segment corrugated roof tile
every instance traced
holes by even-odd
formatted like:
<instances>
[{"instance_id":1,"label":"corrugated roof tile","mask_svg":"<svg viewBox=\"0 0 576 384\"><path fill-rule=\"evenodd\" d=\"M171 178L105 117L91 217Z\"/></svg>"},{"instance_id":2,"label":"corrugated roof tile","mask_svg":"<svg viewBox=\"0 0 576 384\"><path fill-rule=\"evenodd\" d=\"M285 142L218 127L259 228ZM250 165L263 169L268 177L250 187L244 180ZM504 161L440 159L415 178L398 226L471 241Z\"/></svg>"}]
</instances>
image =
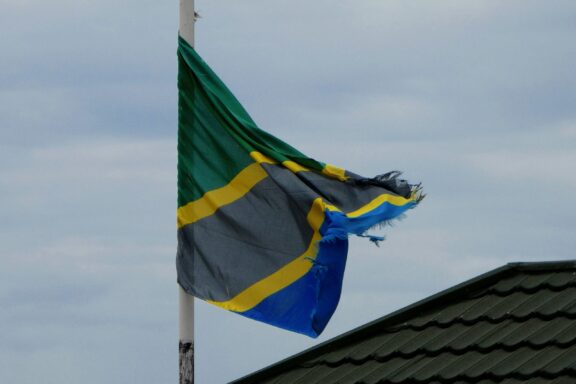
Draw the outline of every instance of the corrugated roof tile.
<instances>
[{"instance_id":1,"label":"corrugated roof tile","mask_svg":"<svg viewBox=\"0 0 576 384\"><path fill-rule=\"evenodd\" d=\"M376 383L379 379L378 375L375 376L375 379L370 380L370 374L380 368L381 364L373 360L358 366L347 364L342 370L342 375L340 379L336 382L339 384L351 384L362 383L371 384Z\"/></svg>"},{"instance_id":2,"label":"corrugated roof tile","mask_svg":"<svg viewBox=\"0 0 576 384\"><path fill-rule=\"evenodd\" d=\"M477 378L479 377L497 362L501 360L502 356L499 355L499 350L490 354L483 354L479 352L472 351L462 355L457 359L448 367L440 371L440 375L443 377L452 377L464 376L473 378Z\"/></svg>"},{"instance_id":3,"label":"corrugated roof tile","mask_svg":"<svg viewBox=\"0 0 576 384\"><path fill-rule=\"evenodd\" d=\"M513 340L518 333L521 339L525 333L523 326L528 324L518 323L512 320L506 320L495 324L487 323L489 324L483 326L487 328L487 332L480 339L476 340L476 343L480 349L484 349L493 348L494 345L501 344L513 344ZM474 329L477 327L471 327ZM465 341L461 342L465 344Z\"/></svg>"},{"instance_id":4,"label":"corrugated roof tile","mask_svg":"<svg viewBox=\"0 0 576 384\"><path fill-rule=\"evenodd\" d=\"M320 383L324 382L331 383L341 382L340 378L347 373L342 369L333 369L330 367L322 365L323 366L317 366L312 368L307 371L306 375L302 376L296 381L292 381L291 384L299 384Z\"/></svg>"},{"instance_id":5,"label":"corrugated roof tile","mask_svg":"<svg viewBox=\"0 0 576 384\"><path fill-rule=\"evenodd\" d=\"M526 274L516 274L510 277L505 278L496 283L493 287L488 289L499 292L507 292L517 290L519 286L523 286L523 282L531 279L531 276Z\"/></svg>"},{"instance_id":6,"label":"corrugated roof tile","mask_svg":"<svg viewBox=\"0 0 576 384\"><path fill-rule=\"evenodd\" d=\"M289 372L289 373L285 375L279 376L277 380L272 383L276 384L293 384L295 383L300 379L309 373L311 371L308 369L299 368Z\"/></svg>"},{"instance_id":7,"label":"corrugated roof tile","mask_svg":"<svg viewBox=\"0 0 576 384\"><path fill-rule=\"evenodd\" d=\"M552 294L547 290L540 291L537 293L538 299L543 301L542 306L537 310L544 314L550 314L559 311L571 311L571 313L576 314L576 312L572 312L572 308L574 308L576 301L576 287L570 287L556 294Z\"/></svg>"},{"instance_id":8,"label":"corrugated roof tile","mask_svg":"<svg viewBox=\"0 0 576 384\"><path fill-rule=\"evenodd\" d=\"M381 361L378 367L365 376L363 376L363 380L369 383L376 382L380 381L383 378L391 378L395 377L399 375L405 370L417 365L422 364L422 360L424 360L426 356L417 356L412 359L404 359L396 358L389 360L385 361Z\"/></svg>"},{"instance_id":9,"label":"corrugated roof tile","mask_svg":"<svg viewBox=\"0 0 576 384\"><path fill-rule=\"evenodd\" d=\"M394 371L390 373L388 377L391 382L396 383L401 382L407 380L413 380L415 375L422 371L425 377L429 371L430 357L423 355L419 355L419 358L411 361L413 359L407 359L397 358L392 360L396 360L401 364L401 368ZM441 364L440 360L441 358L440 356L438 359L438 364Z\"/></svg>"},{"instance_id":10,"label":"corrugated roof tile","mask_svg":"<svg viewBox=\"0 0 576 384\"><path fill-rule=\"evenodd\" d=\"M545 366L546 371L552 374L558 374L563 371L569 369L573 371L573 374L575 374L574 381L576 384L576 363L575 359L576 353L576 345L572 345L571 347L565 349L559 354L551 361Z\"/></svg>"},{"instance_id":11,"label":"corrugated roof tile","mask_svg":"<svg viewBox=\"0 0 576 384\"><path fill-rule=\"evenodd\" d=\"M503 297L496 295L489 295L490 301L488 301L485 315L492 319L499 319L509 315L520 317L524 316L526 314L523 308L531 308L533 304L534 299L533 295L517 291L516 292L512 292L508 295Z\"/></svg>"},{"instance_id":12,"label":"corrugated roof tile","mask_svg":"<svg viewBox=\"0 0 576 384\"><path fill-rule=\"evenodd\" d=\"M427 363L413 370L407 370L405 376L401 378L398 382L403 381L407 381L409 382L413 380L422 381L430 380L432 378L436 376L440 376L448 378L455 377L459 369L454 364L456 360L464 360L457 356L450 354L442 354L435 357L428 356L422 360ZM462 365L467 362L462 361Z\"/></svg>"},{"instance_id":13,"label":"corrugated roof tile","mask_svg":"<svg viewBox=\"0 0 576 384\"><path fill-rule=\"evenodd\" d=\"M439 332L433 328L429 328L424 331L420 332L412 332L408 331L400 333L396 339L399 339L404 336L405 338L404 342L399 345L396 350L400 353L412 353L417 350L424 344L429 343L437 337ZM376 351L377 355L382 356L384 353L384 351L388 351L388 347L384 346Z\"/></svg>"},{"instance_id":14,"label":"corrugated roof tile","mask_svg":"<svg viewBox=\"0 0 576 384\"><path fill-rule=\"evenodd\" d=\"M576 272L570 271L565 272L560 272L549 275L548 283L552 286L557 288L569 286L576 286Z\"/></svg>"},{"instance_id":15,"label":"corrugated roof tile","mask_svg":"<svg viewBox=\"0 0 576 384\"><path fill-rule=\"evenodd\" d=\"M549 321L537 320L532 322L539 321L542 325L539 329L534 331L528 338L533 344L539 345L543 345L547 343L554 342L558 344L564 344L574 342L576 338L576 321L567 318L561 317L560 318L556 318Z\"/></svg>"},{"instance_id":16,"label":"corrugated roof tile","mask_svg":"<svg viewBox=\"0 0 576 384\"><path fill-rule=\"evenodd\" d=\"M526 355L532 355L531 358L518 367L518 372L525 375L533 375L539 371L543 371L549 374L553 374L557 373L544 368L560 358L565 352L571 349L566 349L554 347L550 347L535 352L525 350L521 351ZM576 350L572 349L572 354Z\"/></svg>"},{"instance_id":17,"label":"corrugated roof tile","mask_svg":"<svg viewBox=\"0 0 576 384\"><path fill-rule=\"evenodd\" d=\"M471 345L478 345L479 348L489 348L500 341L499 339L492 336L495 333L499 332L499 329L506 325L504 321L498 324L493 324L486 321L480 321L472 326L468 324L466 327L467 331L463 333L461 338L453 341L450 346L456 350L462 350L469 349Z\"/></svg>"},{"instance_id":18,"label":"corrugated roof tile","mask_svg":"<svg viewBox=\"0 0 576 384\"><path fill-rule=\"evenodd\" d=\"M460 324L455 324L455 325L445 329L435 327L431 327L426 330L435 336L427 342L424 342L419 345L413 346L413 350L424 350L432 352L438 351L449 346L453 346L454 343L462 337L462 335L469 331L469 328L464 325Z\"/></svg>"},{"instance_id":19,"label":"corrugated roof tile","mask_svg":"<svg viewBox=\"0 0 576 384\"><path fill-rule=\"evenodd\" d=\"M420 336L423 340L435 336L431 334L426 335L411 331L412 330L403 330L393 333L384 334L379 337L381 341L381 345L371 351L371 353L380 356L386 356L396 351L409 348L411 344L416 346L419 345L418 340L414 340Z\"/></svg>"}]
</instances>

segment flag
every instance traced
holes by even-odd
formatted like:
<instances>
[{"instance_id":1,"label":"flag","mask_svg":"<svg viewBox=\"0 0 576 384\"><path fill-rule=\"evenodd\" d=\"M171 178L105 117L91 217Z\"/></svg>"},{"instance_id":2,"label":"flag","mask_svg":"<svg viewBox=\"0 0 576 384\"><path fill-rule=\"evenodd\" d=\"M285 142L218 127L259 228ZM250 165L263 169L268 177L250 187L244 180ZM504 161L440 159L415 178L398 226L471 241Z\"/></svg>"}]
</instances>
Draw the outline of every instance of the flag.
<instances>
[{"instance_id":1,"label":"flag","mask_svg":"<svg viewBox=\"0 0 576 384\"><path fill-rule=\"evenodd\" d=\"M234 96L189 44L179 37L178 57L179 63L178 198L177 220L178 236L177 265L178 282L186 292L210 303L250 318L313 337L322 332L338 304L347 254L349 233L367 237L376 242L382 239L365 235L368 229L391 220L417 205L423 196L418 185L411 185L399 178L399 172L392 172L373 178L364 178L338 167L309 158L291 146L259 128Z\"/></svg>"}]
</instances>

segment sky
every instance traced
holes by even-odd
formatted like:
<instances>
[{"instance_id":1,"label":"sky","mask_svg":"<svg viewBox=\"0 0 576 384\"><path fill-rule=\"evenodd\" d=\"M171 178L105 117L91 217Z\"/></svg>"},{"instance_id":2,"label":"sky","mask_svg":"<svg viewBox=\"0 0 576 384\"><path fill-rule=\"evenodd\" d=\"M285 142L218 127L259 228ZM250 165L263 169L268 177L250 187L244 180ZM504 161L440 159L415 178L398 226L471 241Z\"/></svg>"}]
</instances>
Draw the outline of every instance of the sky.
<instances>
[{"instance_id":1,"label":"sky","mask_svg":"<svg viewBox=\"0 0 576 384\"><path fill-rule=\"evenodd\" d=\"M576 1L417 0L267 1L196 0L201 17L196 28L196 49L234 92L261 127L311 156L369 177L399 168L410 181L421 181L428 196L406 219L380 233L388 238L378 248L365 239L352 238L340 305L322 336L313 339L265 325L197 301L196 306L196 382L224 384L508 262L576 259L576 207L572 200L576 186L576 43ZM176 138L177 122L176 57L179 2L140 1L0 0L0 383L177 383L178 309L175 264L176 240Z\"/></svg>"}]
</instances>

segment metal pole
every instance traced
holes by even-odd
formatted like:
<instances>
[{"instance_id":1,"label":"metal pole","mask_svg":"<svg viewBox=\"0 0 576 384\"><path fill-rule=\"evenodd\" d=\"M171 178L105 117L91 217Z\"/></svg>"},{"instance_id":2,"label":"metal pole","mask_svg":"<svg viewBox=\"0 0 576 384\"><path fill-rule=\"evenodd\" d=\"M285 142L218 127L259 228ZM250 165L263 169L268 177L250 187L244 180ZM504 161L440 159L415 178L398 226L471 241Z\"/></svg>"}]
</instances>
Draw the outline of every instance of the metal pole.
<instances>
[{"instance_id":1,"label":"metal pole","mask_svg":"<svg viewBox=\"0 0 576 384\"><path fill-rule=\"evenodd\" d=\"M178 284L179 296L179 384L194 384L194 297L187 294ZM194 6L194 0L179 0L179 34L189 45L194 46L194 25L196 16Z\"/></svg>"},{"instance_id":2,"label":"metal pole","mask_svg":"<svg viewBox=\"0 0 576 384\"><path fill-rule=\"evenodd\" d=\"M178 285L179 293L179 384L194 384L194 297L188 294Z\"/></svg>"},{"instance_id":3,"label":"metal pole","mask_svg":"<svg viewBox=\"0 0 576 384\"><path fill-rule=\"evenodd\" d=\"M196 15L194 5L194 0L180 0L179 11L179 35L185 40L192 46L194 46L194 26Z\"/></svg>"}]
</instances>

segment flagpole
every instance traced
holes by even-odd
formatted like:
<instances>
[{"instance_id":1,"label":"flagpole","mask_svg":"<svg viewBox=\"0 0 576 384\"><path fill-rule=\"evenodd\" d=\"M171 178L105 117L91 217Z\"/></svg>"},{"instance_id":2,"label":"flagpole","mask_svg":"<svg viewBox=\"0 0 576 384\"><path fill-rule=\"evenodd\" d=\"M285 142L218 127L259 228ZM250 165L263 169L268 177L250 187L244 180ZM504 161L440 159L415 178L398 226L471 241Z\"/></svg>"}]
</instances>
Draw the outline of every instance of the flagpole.
<instances>
[{"instance_id":1,"label":"flagpole","mask_svg":"<svg viewBox=\"0 0 576 384\"><path fill-rule=\"evenodd\" d=\"M190 46L194 47L194 25L196 17L194 6L194 0L180 0L179 11L179 34Z\"/></svg>"},{"instance_id":2,"label":"flagpole","mask_svg":"<svg viewBox=\"0 0 576 384\"><path fill-rule=\"evenodd\" d=\"M178 284L179 296L179 384L194 384L194 297L188 294ZM194 46L194 26L196 14L194 7L194 0L179 0L179 34L190 46Z\"/></svg>"},{"instance_id":3,"label":"flagpole","mask_svg":"<svg viewBox=\"0 0 576 384\"><path fill-rule=\"evenodd\" d=\"M194 384L194 297L188 294L178 285L179 295L179 384Z\"/></svg>"}]
</instances>

